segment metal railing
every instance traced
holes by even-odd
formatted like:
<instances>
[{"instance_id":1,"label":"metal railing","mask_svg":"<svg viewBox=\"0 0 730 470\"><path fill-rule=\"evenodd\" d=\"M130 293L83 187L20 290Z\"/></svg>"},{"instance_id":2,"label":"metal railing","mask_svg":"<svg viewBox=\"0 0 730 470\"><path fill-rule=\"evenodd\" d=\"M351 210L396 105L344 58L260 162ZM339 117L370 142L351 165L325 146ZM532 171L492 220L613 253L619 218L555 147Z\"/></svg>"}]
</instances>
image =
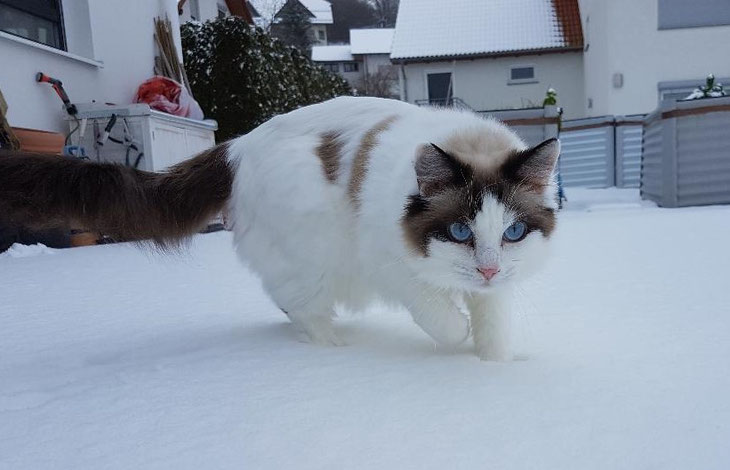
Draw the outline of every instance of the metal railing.
<instances>
[{"instance_id":1,"label":"metal railing","mask_svg":"<svg viewBox=\"0 0 730 470\"><path fill-rule=\"evenodd\" d=\"M457 97L449 97L451 98L432 99L428 99L416 100L415 104L419 106L451 107L459 109L464 109L473 110L468 104L461 99Z\"/></svg>"}]
</instances>

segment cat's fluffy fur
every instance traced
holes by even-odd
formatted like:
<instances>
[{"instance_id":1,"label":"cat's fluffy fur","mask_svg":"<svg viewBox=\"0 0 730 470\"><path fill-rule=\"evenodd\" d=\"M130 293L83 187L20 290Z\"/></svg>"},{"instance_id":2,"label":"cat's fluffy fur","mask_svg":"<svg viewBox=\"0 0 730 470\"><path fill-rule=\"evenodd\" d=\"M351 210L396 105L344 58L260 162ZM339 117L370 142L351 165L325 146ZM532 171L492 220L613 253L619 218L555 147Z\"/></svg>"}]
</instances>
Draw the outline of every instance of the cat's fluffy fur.
<instances>
[{"instance_id":1,"label":"cat's fluffy fur","mask_svg":"<svg viewBox=\"0 0 730 470\"><path fill-rule=\"evenodd\" d=\"M397 101L369 98L340 98L276 117L231 144L229 156L237 170L230 207L238 254L259 274L272 299L317 343L340 344L332 326L333 309L338 303L357 311L376 298L405 305L421 328L439 342L452 344L464 341L472 328L479 356L486 359L509 359L509 284L532 270L544 258L546 242L553 225L556 196L551 174L559 149L557 141L549 142L528 161L527 146L501 123L465 112L420 108ZM454 243L441 236L447 224L461 219L469 223L474 233L474 245ZM522 242L502 243L502 232L519 218L532 220L530 233ZM484 265L499 266L500 272L487 284L477 268ZM454 162L445 162L431 142L453 157ZM470 316L459 308L458 296L467 302Z\"/></svg>"},{"instance_id":2,"label":"cat's fluffy fur","mask_svg":"<svg viewBox=\"0 0 730 470\"><path fill-rule=\"evenodd\" d=\"M371 98L339 98L273 118L253 131L179 165L164 174L151 174L113 165L22 155L0 156L0 212L9 222L41 226L71 222L128 239L152 238L164 245L195 232L209 216L223 209L230 217L238 255L259 274L268 293L293 322L316 343L341 344L331 324L336 305L358 310L377 299L407 306L417 324L437 341L448 344L461 343L473 332L477 353L482 359L509 360L510 290L515 281L534 270L545 256L547 241L555 225L556 193L552 173L560 148L555 139L530 149L502 123L466 112L416 107L402 102ZM505 230L518 220L524 222L530 231L524 239L511 244L502 237ZM456 221L465 224L474 235L467 241L455 242L448 227Z\"/></svg>"}]
</instances>

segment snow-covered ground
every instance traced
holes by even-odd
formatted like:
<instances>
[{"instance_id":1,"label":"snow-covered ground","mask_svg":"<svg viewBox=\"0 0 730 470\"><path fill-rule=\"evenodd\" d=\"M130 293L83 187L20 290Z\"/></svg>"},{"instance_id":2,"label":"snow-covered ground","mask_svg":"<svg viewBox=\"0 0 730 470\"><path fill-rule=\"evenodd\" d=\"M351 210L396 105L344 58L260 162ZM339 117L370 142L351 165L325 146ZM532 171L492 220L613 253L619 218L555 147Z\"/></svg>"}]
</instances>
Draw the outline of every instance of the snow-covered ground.
<instances>
[{"instance_id":1,"label":"snow-covered ground","mask_svg":"<svg viewBox=\"0 0 730 470\"><path fill-rule=\"evenodd\" d=\"M59 250L19 249L0 257L0 468L5 469L478 469L730 469L730 206L666 210L639 203L635 191L570 191L569 209L562 213L550 268L522 288L518 333L520 360L510 363L485 363L470 354L467 346L454 350L438 348L402 312L376 310L339 321L339 330L350 346L325 349L300 342L283 315L263 294L257 280L234 259L227 232L196 237L190 250L181 255L162 255L124 245Z\"/></svg>"}]
</instances>

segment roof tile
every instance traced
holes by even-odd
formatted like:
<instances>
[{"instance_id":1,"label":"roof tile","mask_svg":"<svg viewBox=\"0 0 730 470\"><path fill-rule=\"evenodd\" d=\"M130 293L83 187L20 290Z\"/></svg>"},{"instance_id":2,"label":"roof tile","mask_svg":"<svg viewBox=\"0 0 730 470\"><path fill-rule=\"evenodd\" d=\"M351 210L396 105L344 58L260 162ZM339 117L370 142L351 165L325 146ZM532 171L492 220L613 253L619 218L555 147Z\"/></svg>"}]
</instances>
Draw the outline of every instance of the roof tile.
<instances>
[{"instance_id":1,"label":"roof tile","mask_svg":"<svg viewBox=\"0 0 730 470\"><path fill-rule=\"evenodd\" d=\"M397 60L467 56L494 55L521 52L575 49L583 47L583 39L577 0L463 0L448 2L441 0L401 0L394 36L391 58Z\"/></svg>"}]
</instances>

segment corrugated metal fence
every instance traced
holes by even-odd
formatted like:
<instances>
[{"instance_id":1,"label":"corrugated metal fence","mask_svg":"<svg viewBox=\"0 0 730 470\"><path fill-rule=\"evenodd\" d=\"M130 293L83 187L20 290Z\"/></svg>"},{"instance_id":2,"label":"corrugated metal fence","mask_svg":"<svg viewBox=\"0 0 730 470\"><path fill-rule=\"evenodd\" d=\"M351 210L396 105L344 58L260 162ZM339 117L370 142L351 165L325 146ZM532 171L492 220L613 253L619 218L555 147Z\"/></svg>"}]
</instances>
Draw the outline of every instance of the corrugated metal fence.
<instances>
[{"instance_id":1,"label":"corrugated metal fence","mask_svg":"<svg viewBox=\"0 0 730 470\"><path fill-rule=\"evenodd\" d=\"M659 109L647 116L644 123L643 157L641 175L641 189L642 197L652 200L665 207L689 206L707 204L730 204L730 97L679 102L670 99L662 103Z\"/></svg>"},{"instance_id":2,"label":"corrugated metal fence","mask_svg":"<svg viewBox=\"0 0 730 470\"><path fill-rule=\"evenodd\" d=\"M586 119L563 121L560 134L562 150L559 165L562 181L565 186L600 187L616 186L621 187L639 187L642 133L642 116L607 116Z\"/></svg>"}]
</instances>

